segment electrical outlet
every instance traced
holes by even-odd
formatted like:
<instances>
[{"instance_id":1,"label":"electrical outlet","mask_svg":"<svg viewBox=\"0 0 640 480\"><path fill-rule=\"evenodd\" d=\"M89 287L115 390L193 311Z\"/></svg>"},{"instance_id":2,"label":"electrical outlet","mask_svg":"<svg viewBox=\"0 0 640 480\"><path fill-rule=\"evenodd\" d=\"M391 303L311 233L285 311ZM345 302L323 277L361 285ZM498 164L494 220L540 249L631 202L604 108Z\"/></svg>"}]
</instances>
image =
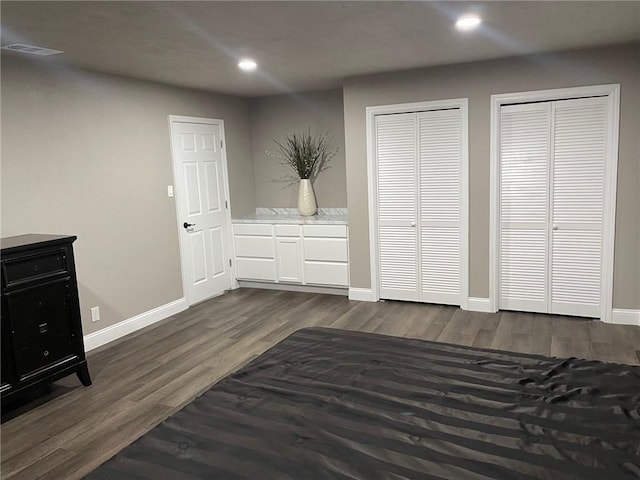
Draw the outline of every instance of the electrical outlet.
<instances>
[{"instance_id":1,"label":"electrical outlet","mask_svg":"<svg viewBox=\"0 0 640 480\"><path fill-rule=\"evenodd\" d=\"M174 192L173 185L168 185L167 190L168 197L174 197Z\"/></svg>"},{"instance_id":2,"label":"electrical outlet","mask_svg":"<svg viewBox=\"0 0 640 480\"><path fill-rule=\"evenodd\" d=\"M99 307L97 306L91 308L91 320L92 322L96 322L100 320L100 314Z\"/></svg>"}]
</instances>

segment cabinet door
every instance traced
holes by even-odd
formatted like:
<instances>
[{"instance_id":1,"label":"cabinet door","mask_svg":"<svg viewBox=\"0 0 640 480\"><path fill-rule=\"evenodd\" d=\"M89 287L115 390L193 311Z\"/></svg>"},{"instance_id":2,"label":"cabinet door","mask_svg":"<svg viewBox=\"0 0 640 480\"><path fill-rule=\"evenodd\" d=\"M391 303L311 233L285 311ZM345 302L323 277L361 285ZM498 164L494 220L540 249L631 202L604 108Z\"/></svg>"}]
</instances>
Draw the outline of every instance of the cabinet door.
<instances>
[{"instance_id":1,"label":"cabinet door","mask_svg":"<svg viewBox=\"0 0 640 480\"><path fill-rule=\"evenodd\" d=\"M278 238L276 239L277 251L278 281L283 282L298 283L302 283L301 248L301 243L300 238Z\"/></svg>"},{"instance_id":2,"label":"cabinet door","mask_svg":"<svg viewBox=\"0 0 640 480\"><path fill-rule=\"evenodd\" d=\"M16 368L19 380L23 380L39 370L56 363L63 359L73 357L74 353L72 339L73 309L69 279L58 281L6 294L6 305L12 345L15 356Z\"/></svg>"}]
</instances>

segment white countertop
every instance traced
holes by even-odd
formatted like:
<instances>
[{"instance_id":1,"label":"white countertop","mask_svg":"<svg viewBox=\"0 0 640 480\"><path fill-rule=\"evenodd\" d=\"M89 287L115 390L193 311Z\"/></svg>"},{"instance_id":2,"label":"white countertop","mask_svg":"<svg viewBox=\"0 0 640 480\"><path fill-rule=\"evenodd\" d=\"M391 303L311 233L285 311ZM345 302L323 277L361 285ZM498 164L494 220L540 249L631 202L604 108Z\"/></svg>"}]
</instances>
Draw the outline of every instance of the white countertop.
<instances>
[{"instance_id":1,"label":"white countertop","mask_svg":"<svg viewBox=\"0 0 640 480\"><path fill-rule=\"evenodd\" d=\"M312 216L303 216L299 215L298 210L294 208L257 208L256 213L245 217L232 219L232 223L255 223L278 224L331 224L348 225L347 210L343 208L319 208L317 214Z\"/></svg>"}]
</instances>

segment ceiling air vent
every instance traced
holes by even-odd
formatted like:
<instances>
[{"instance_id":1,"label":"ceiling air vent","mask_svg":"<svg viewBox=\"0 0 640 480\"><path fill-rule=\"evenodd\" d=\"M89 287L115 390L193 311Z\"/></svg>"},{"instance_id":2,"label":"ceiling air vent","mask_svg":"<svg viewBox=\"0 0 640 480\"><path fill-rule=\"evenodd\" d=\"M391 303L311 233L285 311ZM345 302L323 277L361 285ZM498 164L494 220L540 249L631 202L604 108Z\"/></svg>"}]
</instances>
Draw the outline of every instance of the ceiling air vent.
<instances>
[{"instance_id":1,"label":"ceiling air vent","mask_svg":"<svg viewBox=\"0 0 640 480\"><path fill-rule=\"evenodd\" d=\"M4 50L8 50L21 53L43 56L46 56L63 53L63 51L41 47L28 45L24 44L15 43L1 47Z\"/></svg>"}]
</instances>

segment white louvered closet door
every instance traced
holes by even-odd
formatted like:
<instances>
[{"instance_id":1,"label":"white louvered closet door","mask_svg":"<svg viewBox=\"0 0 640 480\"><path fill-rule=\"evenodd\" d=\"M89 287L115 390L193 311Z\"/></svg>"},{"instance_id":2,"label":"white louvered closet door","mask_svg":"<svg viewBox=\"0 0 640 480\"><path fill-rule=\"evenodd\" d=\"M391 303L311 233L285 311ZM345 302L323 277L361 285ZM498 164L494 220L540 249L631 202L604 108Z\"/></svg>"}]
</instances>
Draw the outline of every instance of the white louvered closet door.
<instances>
[{"instance_id":1,"label":"white louvered closet door","mask_svg":"<svg viewBox=\"0 0 640 480\"><path fill-rule=\"evenodd\" d=\"M419 197L420 211L420 262L421 300L425 302L460 305L461 266L461 196L462 118L460 109L452 109L418 113L419 143L419 175L420 193Z\"/></svg>"},{"instance_id":2,"label":"white louvered closet door","mask_svg":"<svg viewBox=\"0 0 640 480\"><path fill-rule=\"evenodd\" d=\"M539 103L524 105L506 106L501 108L500 169L500 262L499 266L500 308L538 312L547 312L548 214L548 177L550 150L550 133L551 103Z\"/></svg>"},{"instance_id":3,"label":"white louvered closet door","mask_svg":"<svg viewBox=\"0 0 640 480\"><path fill-rule=\"evenodd\" d=\"M417 149L417 117L415 113L376 116L376 141L378 204L378 237L380 294L381 298L401 300L418 301L420 297L418 283L417 194L417 165L416 161Z\"/></svg>"},{"instance_id":4,"label":"white louvered closet door","mask_svg":"<svg viewBox=\"0 0 640 480\"><path fill-rule=\"evenodd\" d=\"M608 107L606 98L589 98L507 106L501 108L500 169L500 220L499 307L503 309L597 317L600 313L605 171L606 152L608 147Z\"/></svg>"},{"instance_id":5,"label":"white louvered closet door","mask_svg":"<svg viewBox=\"0 0 640 480\"><path fill-rule=\"evenodd\" d=\"M604 193L605 167L608 133L607 99L601 97L559 101L553 103L553 149L550 185L551 189L551 270L550 313L598 317L600 313L602 250L604 215Z\"/></svg>"}]
</instances>

